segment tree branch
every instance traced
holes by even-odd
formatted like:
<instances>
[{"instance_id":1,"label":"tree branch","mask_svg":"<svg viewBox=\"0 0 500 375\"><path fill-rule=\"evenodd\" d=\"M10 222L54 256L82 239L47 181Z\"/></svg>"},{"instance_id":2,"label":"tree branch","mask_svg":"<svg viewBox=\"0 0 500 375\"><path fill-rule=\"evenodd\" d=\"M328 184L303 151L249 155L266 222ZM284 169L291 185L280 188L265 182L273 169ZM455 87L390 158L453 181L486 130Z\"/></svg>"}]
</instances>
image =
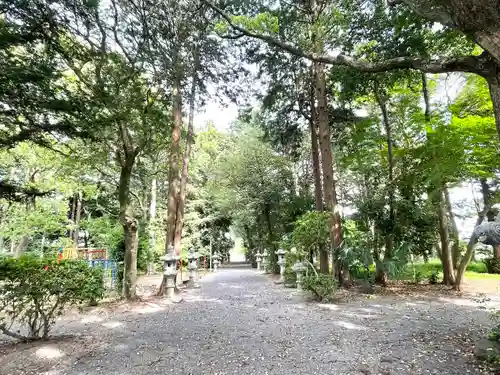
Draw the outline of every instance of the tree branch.
<instances>
[{"instance_id":1,"label":"tree branch","mask_svg":"<svg viewBox=\"0 0 500 375\"><path fill-rule=\"evenodd\" d=\"M223 18L232 28L249 37L261 40L271 45L282 49L288 53L314 61L331 65L346 66L362 72L382 72L401 69L412 69L430 73L461 72L475 73L484 76L491 74L494 65L490 59L484 54L480 56L446 57L434 59L428 59L409 57L398 57L379 62L371 62L354 58L343 54L339 54L335 56L325 55L304 51L286 42L281 41L267 35L256 33L234 23L231 16L218 7L207 0L201 0Z\"/></svg>"}]
</instances>

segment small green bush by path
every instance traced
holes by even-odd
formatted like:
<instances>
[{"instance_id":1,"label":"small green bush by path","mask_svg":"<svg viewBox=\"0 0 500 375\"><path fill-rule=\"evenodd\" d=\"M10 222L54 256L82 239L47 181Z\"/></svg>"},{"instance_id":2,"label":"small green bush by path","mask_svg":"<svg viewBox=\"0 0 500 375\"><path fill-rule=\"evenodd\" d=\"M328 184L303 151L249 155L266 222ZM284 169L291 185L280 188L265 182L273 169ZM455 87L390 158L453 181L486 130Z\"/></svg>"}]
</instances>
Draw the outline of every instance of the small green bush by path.
<instances>
[{"instance_id":1,"label":"small green bush by path","mask_svg":"<svg viewBox=\"0 0 500 375\"><path fill-rule=\"evenodd\" d=\"M302 282L303 289L312 292L312 293L317 301L330 301L334 298L334 294L338 287L337 281L333 279L331 275L321 274L310 274L303 277Z\"/></svg>"},{"instance_id":2,"label":"small green bush by path","mask_svg":"<svg viewBox=\"0 0 500 375\"><path fill-rule=\"evenodd\" d=\"M0 332L12 337L25 341L29 341L48 338L50 330L55 322L55 319L63 313L65 308L72 306L80 306L97 301L103 297L104 290L102 269L89 267L85 261L62 260L59 264L55 258L46 259L27 255L18 259L14 258L0 258Z\"/></svg>"}]
</instances>

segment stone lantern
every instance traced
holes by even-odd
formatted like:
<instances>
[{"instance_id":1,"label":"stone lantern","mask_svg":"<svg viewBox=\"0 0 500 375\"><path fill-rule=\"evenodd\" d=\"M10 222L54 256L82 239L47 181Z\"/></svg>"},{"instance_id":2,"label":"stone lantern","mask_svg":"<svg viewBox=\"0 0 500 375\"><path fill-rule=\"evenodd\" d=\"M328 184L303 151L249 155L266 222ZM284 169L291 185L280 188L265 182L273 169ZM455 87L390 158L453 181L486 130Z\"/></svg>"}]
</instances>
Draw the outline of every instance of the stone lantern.
<instances>
[{"instance_id":1,"label":"stone lantern","mask_svg":"<svg viewBox=\"0 0 500 375\"><path fill-rule=\"evenodd\" d=\"M263 258L263 254L262 254L258 252L256 253L257 267L257 271L261 271L261 265Z\"/></svg>"},{"instance_id":2,"label":"stone lantern","mask_svg":"<svg viewBox=\"0 0 500 375\"><path fill-rule=\"evenodd\" d=\"M280 278L278 282L276 283L284 283L285 263L285 257L286 251L283 249L279 249L276 254L277 254L278 258L278 262L277 262L280 268Z\"/></svg>"},{"instance_id":3,"label":"stone lantern","mask_svg":"<svg viewBox=\"0 0 500 375\"><path fill-rule=\"evenodd\" d=\"M165 290L165 294L166 298L174 302L178 302L181 300L177 300L174 295L175 289L175 280L177 273L176 267L176 263L179 258L180 257L175 255L173 246L169 245L167 249L167 253L164 256L160 257L160 260L163 261L164 270L163 274L166 280Z\"/></svg>"},{"instance_id":4,"label":"stone lantern","mask_svg":"<svg viewBox=\"0 0 500 375\"><path fill-rule=\"evenodd\" d=\"M267 251L267 249L264 249L264 253L262 254L263 258L263 263L264 273L269 273L269 262L268 258L269 254Z\"/></svg>"},{"instance_id":5,"label":"stone lantern","mask_svg":"<svg viewBox=\"0 0 500 375\"><path fill-rule=\"evenodd\" d=\"M197 267L198 253L196 252L190 251L188 254L188 264L189 276L188 287L195 288L199 287L197 284L197 273L198 265Z\"/></svg>"},{"instance_id":6,"label":"stone lantern","mask_svg":"<svg viewBox=\"0 0 500 375\"><path fill-rule=\"evenodd\" d=\"M297 274L296 281L297 289L298 291L302 291L302 278L307 269L307 265L302 262L297 262L292 266L292 270Z\"/></svg>"},{"instance_id":7,"label":"stone lantern","mask_svg":"<svg viewBox=\"0 0 500 375\"><path fill-rule=\"evenodd\" d=\"M215 253L212 258L213 258L213 262L214 272L217 272L218 270L218 266L220 263L220 255L217 253Z\"/></svg>"}]
</instances>

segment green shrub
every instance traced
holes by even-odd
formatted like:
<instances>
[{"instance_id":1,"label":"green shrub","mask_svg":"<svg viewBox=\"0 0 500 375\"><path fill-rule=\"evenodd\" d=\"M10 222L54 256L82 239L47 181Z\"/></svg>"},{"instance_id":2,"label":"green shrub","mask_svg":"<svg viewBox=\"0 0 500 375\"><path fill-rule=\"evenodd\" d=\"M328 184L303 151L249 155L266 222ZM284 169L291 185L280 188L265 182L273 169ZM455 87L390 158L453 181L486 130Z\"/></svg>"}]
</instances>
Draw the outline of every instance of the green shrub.
<instances>
[{"instance_id":1,"label":"green shrub","mask_svg":"<svg viewBox=\"0 0 500 375\"><path fill-rule=\"evenodd\" d=\"M55 258L48 259L27 255L18 259L14 258L0 258L0 332L23 341L28 341L47 338L56 318L63 313L65 308L72 306L80 307L86 304L93 303L103 297L104 290L102 269L89 267L85 261L62 260L59 264ZM16 326L15 330L11 330L12 326ZM26 334L19 333L27 330Z\"/></svg>"},{"instance_id":2,"label":"green shrub","mask_svg":"<svg viewBox=\"0 0 500 375\"><path fill-rule=\"evenodd\" d=\"M416 271L414 275L414 281L416 284L420 284L423 281L424 277L423 273L419 271Z\"/></svg>"},{"instance_id":3,"label":"green shrub","mask_svg":"<svg viewBox=\"0 0 500 375\"><path fill-rule=\"evenodd\" d=\"M428 276L429 284L434 285L439 283L441 278L441 275L439 271L434 271Z\"/></svg>"},{"instance_id":4,"label":"green shrub","mask_svg":"<svg viewBox=\"0 0 500 375\"><path fill-rule=\"evenodd\" d=\"M489 259L484 259L484 263L486 267L488 273L493 274L500 274L500 259L492 258L487 258Z\"/></svg>"},{"instance_id":5,"label":"green shrub","mask_svg":"<svg viewBox=\"0 0 500 375\"><path fill-rule=\"evenodd\" d=\"M312 293L317 301L331 301L334 297L334 293L338 288L337 282L333 279L331 275L321 274L310 274L303 277L302 282L303 289L312 292Z\"/></svg>"}]
</instances>

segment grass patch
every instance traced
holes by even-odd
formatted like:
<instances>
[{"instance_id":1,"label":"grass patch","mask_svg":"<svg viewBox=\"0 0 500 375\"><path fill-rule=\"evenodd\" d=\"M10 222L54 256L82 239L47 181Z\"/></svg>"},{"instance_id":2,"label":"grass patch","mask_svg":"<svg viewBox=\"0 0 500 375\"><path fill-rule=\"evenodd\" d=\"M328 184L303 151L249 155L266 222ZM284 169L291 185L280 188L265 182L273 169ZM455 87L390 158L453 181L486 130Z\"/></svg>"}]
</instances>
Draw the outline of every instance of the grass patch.
<instances>
[{"instance_id":1,"label":"grass patch","mask_svg":"<svg viewBox=\"0 0 500 375\"><path fill-rule=\"evenodd\" d=\"M471 262L468 266L465 273L465 277L472 279L500 279L500 274L491 274L487 273L486 267L483 262ZM426 263L415 263L415 272L420 274L423 279L428 279L432 273L440 272L442 276L442 266L439 260L434 259ZM411 265L412 264L408 264L402 273L396 276L395 279L400 280L413 280L413 269Z\"/></svg>"}]
</instances>

